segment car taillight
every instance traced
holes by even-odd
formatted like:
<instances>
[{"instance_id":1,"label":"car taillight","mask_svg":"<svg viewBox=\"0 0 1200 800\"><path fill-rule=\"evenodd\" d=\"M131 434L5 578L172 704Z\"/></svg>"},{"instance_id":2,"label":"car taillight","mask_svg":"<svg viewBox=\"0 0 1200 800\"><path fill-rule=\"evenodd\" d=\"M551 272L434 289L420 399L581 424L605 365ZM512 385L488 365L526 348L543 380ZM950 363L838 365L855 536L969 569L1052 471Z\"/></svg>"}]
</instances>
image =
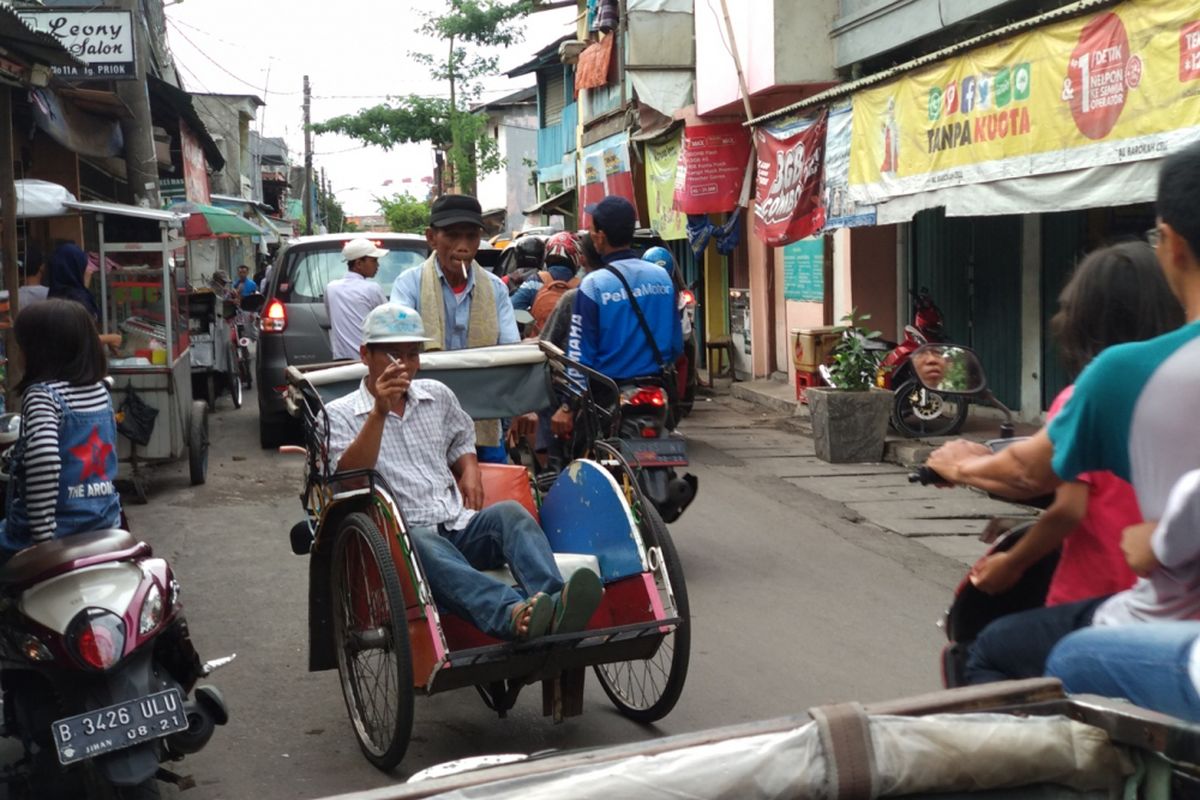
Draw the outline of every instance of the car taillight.
<instances>
[{"instance_id":1,"label":"car taillight","mask_svg":"<svg viewBox=\"0 0 1200 800\"><path fill-rule=\"evenodd\" d=\"M679 293L680 307L682 308L690 306L695 306L697 302L695 294L692 291L684 289Z\"/></svg>"},{"instance_id":2,"label":"car taillight","mask_svg":"<svg viewBox=\"0 0 1200 800\"><path fill-rule=\"evenodd\" d=\"M125 644L124 622L113 613L100 609L88 608L78 614L71 624L67 636L67 641L71 643L75 655L82 665L101 671L109 669L121 659Z\"/></svg>"},{"instance_id":3,"label":"car taillight","mask_svg":"<svg viewBox=\"0 0 1200 800\"><path fill-rule=\"evenodd\" d=\"M659 387L641 387L623 395L622 399L625 404L633 406L647 406L662 407L667 404L667 396L665 390Z\"/></svg>"},{"instance_id":4,"label":"car taillight","mask_svg":"<svg viewBox=\"0 0 1200 800\"><path fill-rule=\"evenodd\" d=\"M283 332L287 326L287 312L284 303L277 299L273 299L268 305L260 317L260 328L263 332L274 333Z\"/></svg>"}]
</instances>

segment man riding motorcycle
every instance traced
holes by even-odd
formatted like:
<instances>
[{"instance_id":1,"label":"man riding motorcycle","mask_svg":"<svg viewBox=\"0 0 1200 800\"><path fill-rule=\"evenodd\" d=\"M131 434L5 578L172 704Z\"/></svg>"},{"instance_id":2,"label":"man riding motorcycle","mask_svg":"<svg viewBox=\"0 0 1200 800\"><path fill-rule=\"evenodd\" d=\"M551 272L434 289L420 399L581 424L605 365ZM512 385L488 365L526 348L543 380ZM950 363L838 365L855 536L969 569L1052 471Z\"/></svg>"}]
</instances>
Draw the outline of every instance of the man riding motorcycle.
<instances>
[{"instance_id":1,"label":"man riding motorcycle","mask_svg":"<svg viewBox=\"0 0 1200 800\"><path fill-rule=\"evenodd\" d=\"M659 267L639 258L631 248L636 222L636 211L630 202L618 196L610 196L586 208L591 217L590 237L606 266L585 276L575 297L568 353L571 358L617 382L652 376L661 377L672 367L682 351L682 332L672 277ZM565 402L551 420L556 435L566 435L572 428L573 410Z\"/></svg>"}]
</instances>

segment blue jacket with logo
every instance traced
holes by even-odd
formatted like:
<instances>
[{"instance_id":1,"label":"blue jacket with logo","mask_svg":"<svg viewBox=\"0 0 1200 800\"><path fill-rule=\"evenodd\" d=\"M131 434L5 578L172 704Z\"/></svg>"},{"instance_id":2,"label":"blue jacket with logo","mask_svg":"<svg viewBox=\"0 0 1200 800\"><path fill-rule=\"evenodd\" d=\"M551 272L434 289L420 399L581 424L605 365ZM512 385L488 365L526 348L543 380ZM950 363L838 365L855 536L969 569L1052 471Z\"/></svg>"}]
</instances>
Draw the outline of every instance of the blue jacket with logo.
<instances>
[{"instance_id":1,"label":"blue jacket with logo","mask_svg":"<svg viewBox=\"0 0 1200 800\"><path fill-rule=\"evenodd\" d=\"M575 298L568 351L571 358L617 381L638 377L658 374L664 366L674 364L682 352L682 330L675 289L671 275L660 267L637 258L632 250L611 253L605 260L608 265L620 271L629 284L666 364L658 363L620 279L607 269L595 270L584 277Z\"/></svg>"}]
</instances>

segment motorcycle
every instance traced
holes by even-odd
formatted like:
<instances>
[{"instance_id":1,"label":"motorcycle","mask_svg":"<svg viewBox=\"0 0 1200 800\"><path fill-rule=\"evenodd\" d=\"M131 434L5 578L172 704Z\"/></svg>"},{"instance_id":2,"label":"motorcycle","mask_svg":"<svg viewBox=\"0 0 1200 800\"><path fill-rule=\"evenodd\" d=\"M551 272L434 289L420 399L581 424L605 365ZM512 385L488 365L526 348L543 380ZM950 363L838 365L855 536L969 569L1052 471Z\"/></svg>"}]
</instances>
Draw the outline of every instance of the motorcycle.
<instances>
[{"instance_id":1,"label":"motorcycle","mask_svg":"<svg viewBox=\"0 0 1200 800\"><path fill-rule=\"evenodd\" d=\"M1028 567L1010 589L993 594L986 593L973 584L969 570L955 590L952 602L939 623L948 639L941 656L942 682L947 689L966 685L966 658L969 645L989 623L1003 616L1044 606L1058 562L1060 550L1055 550ZM1013 436L1012 412L988 391L982 367L977 356L969 348L953 345L926 345L915 352L913 356L930 355L940 362L938 370L914 373L927 389L954 396L975 398L1004 412L1007 420L1001 425L1000 437L983 443L995 453L1026 438ZM990 556L1011 550L1032 527L1033 520L999 517L991 520L979 538L991 547L975 566ZM927 466L919 466L909 477L910 482L926 485L945 483L943 479ZM1043 509L1051 505L1054 494L1022 501L1027 505Z\"/></svg>"},{"instance_id":2,"label":"motorcycle","mask_svg":"<svg viewBox=\"0 0 1200 800\"><path fill-rule=\"evenodd\" d=\"M9 468L9 460L11 448L19 439L21 427L21 414L11 412L0 415L0 519L6 515L7 507L7 487L10 479Z\"/></svg>"},{"instance_id":3,"label":"motorcycle","mask_svg":"<svg viewBox=\"0 0 1200 800\"><path fill-rule=\"evenodd\" d=\"M94 531L45 542L19 552L0 568L0 685L3 689L3 735L20 740L26 755L7 779L36 798L95 797L147 800L159 797L159 780L178 782L181 777L159 766L200 750L229 716L221 693L211 685L197 686L197 681L232 660L233 656L201 664L191 642L179 598L180 586L166 560L152 556L151 548L124 530Z\"/></svg>"},{"instance_id":4,"label":"motorcycle","mask_svg":"<svg viewBox=\"0 0 1200 800\"><path fill-rule=\"evenodd\" d=\"M698 478L690 473L679 475L675 468L688 466L686 439L674 430L674 413L663 379L643 379L618 385L620 421L618 435L622 454L635 469L640 489L656 508L664 521L668 523L677 520L695 497L698 486Z\"/></svg>"},{"instance_id":5,"label":"motorcycle","mask_svg":"<svg viewBox=\"0 0 1200 800\"><path fill-rule=\"evenodd\" d=\"M969 402L965 396L954 397L928 389L915 376L911 359L913 353L921 346L946 341L942 313L932 299L927 289L913 293L914 307L914 323L905 327L905 339L891 349L882 361L876 380L878 387L892 390L894 394L891 424L898 433L910 437L954 435L961 430L969 411Z\"/></svg>"}]
</instances>

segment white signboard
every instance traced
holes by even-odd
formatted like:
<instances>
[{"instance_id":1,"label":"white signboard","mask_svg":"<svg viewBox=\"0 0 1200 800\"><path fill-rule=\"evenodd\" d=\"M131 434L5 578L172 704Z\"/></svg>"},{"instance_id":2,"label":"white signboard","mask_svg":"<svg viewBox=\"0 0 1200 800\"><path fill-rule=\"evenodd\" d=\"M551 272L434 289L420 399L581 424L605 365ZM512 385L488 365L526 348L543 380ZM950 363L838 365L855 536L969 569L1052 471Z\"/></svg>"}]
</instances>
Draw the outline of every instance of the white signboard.
<instances>
[{"instance_id":1,"label":"white signboard","mask_svg":"<svg viewBox=\"0 0 1200 800\"><path fill-rule=\"evenodd\" d=\"M73 55L85 63L85 67L59 66L54 67L55 74L67 80L96 80L131 79L136 77L136 69L132 13L128 11L95 11L81 10L23 11L18 12L22 21L32 29L53 35Z\"/></svg>"}]
</instances>

